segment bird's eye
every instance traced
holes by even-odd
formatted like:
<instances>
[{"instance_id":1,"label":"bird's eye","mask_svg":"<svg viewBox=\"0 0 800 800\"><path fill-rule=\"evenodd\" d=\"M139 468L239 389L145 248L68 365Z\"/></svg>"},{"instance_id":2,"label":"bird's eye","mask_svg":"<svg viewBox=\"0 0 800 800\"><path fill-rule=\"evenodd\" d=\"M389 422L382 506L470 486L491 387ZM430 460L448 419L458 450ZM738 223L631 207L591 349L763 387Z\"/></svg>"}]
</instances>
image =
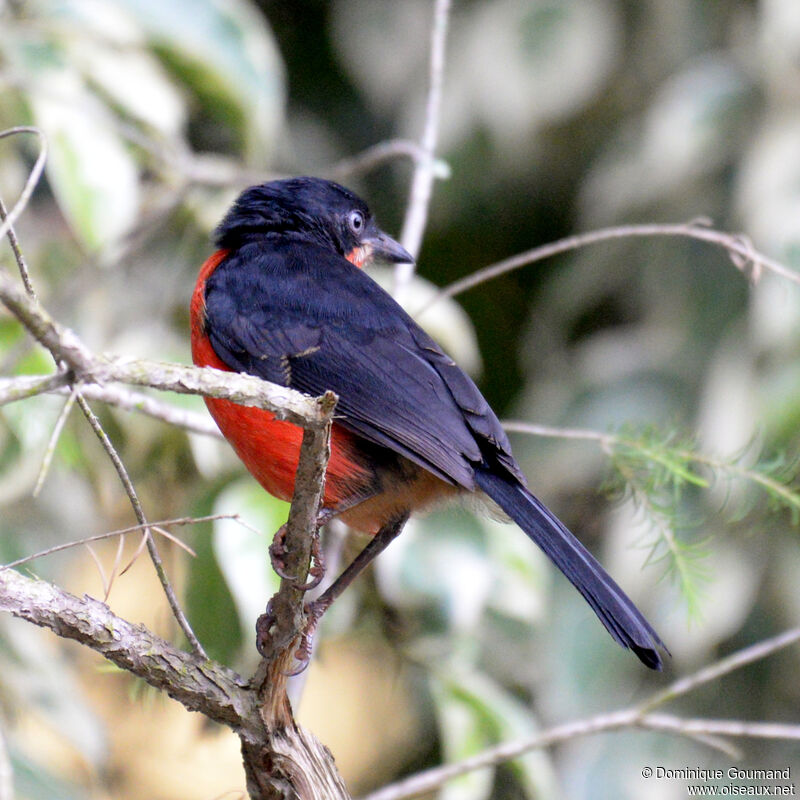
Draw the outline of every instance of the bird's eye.
<instances>
[{"instance_id":1,"label":"bird's eye","mask_svg":"<svg viewBox=\"0 0 800 800\"><path fill-rule=\"evenodd\" d=\"M364 228L365 220L363 213L357 210L352 210L348 216L348 223L350 228L354 234L360 234Z\"/></svg>"}]
</instances>

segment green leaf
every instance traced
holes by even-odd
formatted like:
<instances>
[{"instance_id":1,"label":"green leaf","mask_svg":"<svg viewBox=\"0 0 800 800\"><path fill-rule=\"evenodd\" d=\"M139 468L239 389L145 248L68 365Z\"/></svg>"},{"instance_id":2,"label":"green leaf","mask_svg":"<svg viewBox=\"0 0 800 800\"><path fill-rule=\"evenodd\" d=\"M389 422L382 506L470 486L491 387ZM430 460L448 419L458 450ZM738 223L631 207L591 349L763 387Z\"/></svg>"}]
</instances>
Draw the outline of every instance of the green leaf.
<instances>
[{"instance_id":1,"label":"green leaf","mask_svg":"<svg viewBox=\"0 0 800 800\"><path fill-rule=\"evenodd\" d=\"M545 616L548 597L549 580L552 574L547 557L515 525L488 519L479 519L480 523L486 532L489 549L488 556L495 575L493 588L489 598L490 607L501 614L529 625L539 621Z\"/></svg>"},{"instance_id":2,"label":"green leaf","mask_svg":"<svg viewBox=\"0 0 800 800\"><path fill-rule=\"evenodd\" d=\"M63 42L42 22L43 35L10 37L4 43L3 57L25 78L25 97L36 125L42 129L48 140L47 176L62 212L77 238L86 249L96 251L115 243L129 231L137 219L139 208L139 173L132 154L119 134L113 114L96 93L89 89L79 70L69 59ZM62 7L55 6L49 10L61 22Z\"/></svg>"},{"instance_id":3,"label":"green leaf","mask_svg":"<svg viewBox=\"0 0 800 800\"><path fill-rule=\"evenodd\" d=\"M127 115L168 136L178 136L185 122L186 112L185 100L149 47L141 24L132 13L117 2L105 3L94 0L48 0L47 15L57 20L56 25L43 27L44 34L64 53L64 60L79 70L88 85L98 88L103 95Z\"/></svg>"},{"instance_id":4,"label":"green leaf","mask_svg":"<svg viewBox=\"0 0 800 800\"><path fill-rule=\"evenodd\" d=\"M242 646L243 640L241 624L237 624L238 618L237 610L213 552L211 525L204 524L195 526L196 531L193 546L197 557L191 560L186 593L187 613L193 629L210 657L230 665ZM208 505L194 511L198 516L209 512Z\"/></svg>"},{"instance_id":5,"label":"green leaf","mask_svg":"<svg viewBox=\"0 0 800 800\"><path fill-rule=\"evenodd\" d=\"M134 49L124 50L97 40L89 42L72 41L74 63L81 65L88 82L98 87L115 104L124 112L167 136L177 136L181 134L186 121L186 108L184 100L159 61L152 53Z\"/></svg>"},{"instance_id":6,"label":"green leaf","mask_svg":"<svg viewBox=\"0 0 800 800\"><path fill-rule=\"evenodd\" d=\"M108 111L73 70L53 68L38 75L37 86L30 91L30 103L36 123L48 137L49 149L47 175L62 212L79 240L88 250L97 251L113 245L129 232L138 217L140 197L138 169L132 154L114 127Z\"/></svg>"},{"instance_id":7,"label":"green leaf","mask_svg":"<svg viewBox=\"0 0 800 800\"><path fill-rule=\"evenodd\" d=\"M283 118L285 83L283 67L275 42L266 20L253 6L241 0L169 0L120 0L143 27L166 62L201 99L203 106L243 130L246 153L259 163L268 158Z\"/></svg>"},{"instance_id":8,"label":"green leaf","mask_svg":"<svg viewBox=\"0 0 800 800\"><path fill-rule=\"evenodd\" d=\"M434 704L443 754L446 762L451 763L465 759L489 746L491 741L482 715L473 703L467 702L452 683L432 677L429 685ZM438 795L442 800L483 800L491 795L495 772L492 767L466 773L446 783Z\"/></svg>"},{"instance_id":9,"label":"green leaf","mask_svg":"<svg viewBox=\"0 0 800 800\"><path fill-rule=\"evenodd\" d=\"M538 728L531 708L484 674L457 667L446 676L440 674L430 680L444 753L448 762L462 760L494 744L531 737L537 733ZM508 763L526 797L550 800L560 795L551 761L546 752L533 751ZM457 800L475 800L488 796L492 788L494 769L487 769L474 773L470 773L448 784L441 795L449 800L451 796Z\"/></svg>"},{"instance_id":10,"label":"green leaf","mask_svg":"<svg viewBox=\"0 0 800 800\"><path fill-rule=\"evenodd\" d=\"M246 477L236 481L225 488L217 497L214 506L214 514L239 515L240 521L222 518L213 524L213 548L216 559L234 601L242 628L248 636L253 630L256 620L264 610L266 602L278 589L279 579L270 566L268 547L275 532L287 521L289 505L269 495L250 478Z\"/></svg>"}]
</instances>

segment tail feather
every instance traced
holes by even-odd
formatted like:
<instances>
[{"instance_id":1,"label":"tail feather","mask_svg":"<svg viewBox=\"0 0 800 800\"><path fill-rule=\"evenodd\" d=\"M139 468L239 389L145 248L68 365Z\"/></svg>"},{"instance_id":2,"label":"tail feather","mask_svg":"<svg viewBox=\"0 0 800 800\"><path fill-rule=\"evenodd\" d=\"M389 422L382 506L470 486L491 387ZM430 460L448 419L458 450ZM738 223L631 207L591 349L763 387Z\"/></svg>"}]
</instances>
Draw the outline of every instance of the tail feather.
<instances>
[{"instance_id":1,"label":"tail feather","mask_svg":"<svg viewBox=\"0 0 800 800\"><path fill-rule=\"evenodd\" d=\"M657 648L666 649L659 636L629 598L590 553L544 505L516 480L496 474L486 467L479 467L474 475L477 485L499 505L546 554L580 592L614 639L623 647L631 649L646 666L658 670L663 667Z\"/></svg>"}]
</instances>

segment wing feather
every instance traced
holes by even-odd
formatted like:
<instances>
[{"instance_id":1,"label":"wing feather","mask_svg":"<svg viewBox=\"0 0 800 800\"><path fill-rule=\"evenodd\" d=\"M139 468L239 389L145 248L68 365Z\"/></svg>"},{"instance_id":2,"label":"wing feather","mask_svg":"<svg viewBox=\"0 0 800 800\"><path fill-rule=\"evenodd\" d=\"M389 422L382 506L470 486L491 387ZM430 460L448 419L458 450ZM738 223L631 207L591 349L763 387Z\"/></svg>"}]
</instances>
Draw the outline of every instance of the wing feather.
<instances>
[{"instance_id":1,"label":"wing feather","mask_svg":"<svg viewBox=\"0 0 800 800\"><path fill-rule=\"evenodd\" d=\"M337 422L354 433L405 456L449 482L474 489L474 465L491 456L521 479L502 427L473 382L454 363L374 281L343 258L315 246L294 244L291 248L266 250L246 245L219 266L206 283L206 325L214 350L231 367L317 396L328 389L338 394Z\"/></svg>"}]
</instances>

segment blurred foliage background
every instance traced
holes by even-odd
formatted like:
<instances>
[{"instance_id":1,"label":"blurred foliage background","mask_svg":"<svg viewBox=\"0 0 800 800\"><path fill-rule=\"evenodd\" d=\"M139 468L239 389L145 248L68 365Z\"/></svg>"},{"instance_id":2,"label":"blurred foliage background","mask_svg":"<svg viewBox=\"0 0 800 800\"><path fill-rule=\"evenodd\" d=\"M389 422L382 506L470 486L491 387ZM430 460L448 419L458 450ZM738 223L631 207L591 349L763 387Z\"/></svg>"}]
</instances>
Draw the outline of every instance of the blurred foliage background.
<instances>
[{"instance_id":1,"label":"blurred foliage background","mask_svg":"<svg viewBox=\"0 0 800 800\"><path fill-rule=\"evenodd\" d=\"M795 284L767 275L751 288L723 251L687 238L624 239L577 251L508 274L427 311L421 320L470 370L501 417L619 435L609 454L594 442L513 435L514 448L535 490L596 553L657 627L673 653L665 676L651 675L612 643L578 596L516 529L455 509L417 520L324 620L318 659L303 678L300 718L332 748L354 794L393 778L551 724L631 703L676 676L800 621L798 498L794 481L800 411L800 292ZM215 224L240 187L268 175L324 173L341 159L391 137L419 138L423 122L432 4L426 0L308 0L0 0L0 128L36 123L51 146L46 175L16 229L45 306L96 350L185 362L188 357L188 298ZM571 233L624 222L712 219L719 228L745 232L760 250L795 268L800 267L800 6L796 1L462 0L452 10L439 152L452 174L436 185L417 278L402 299L413 312L431 291L498 259ZM0 710L18 798L203 798L236 796L244 788L236 740L76 648L15 620L0 619ZM260 491L223 444L134 413L98 407L152 518L240 512L259 534L229 520L180 530L198 558L165 546L170 570L183 587L192 623L211 654L246 673L254 664L252 626L272 586L264 549L287 510ZM5 406L0 416L0 559L7 561L50 545L132 524L132 514L114 473L82 418L70 417L40 494L31 494L63 398L48 396ZM638 732L585 738L452 783L441 793L448 800L499 798L676 798L686 796L682 781L643 782L642 766L727 768L731 759L699 743ZM796 648L725 678L683 699L675 709L689 715L797 721L800 698ZM366 196L387 231L401 229L412 163L398 157L342 180ZM177 637L149 564L142 560L114 582L109 601L116 612ZM103 578L90 554L84 549L35 561L33 571L76 592L103 596ZM48 372L49 360L6 315L0 317L0 361L5 375ZM36 156L35 139L0 141L0 194L11 205ZM796 747L748 740L740 766L779 768L800 764ZM108 574L116 544L93 549ZM200 411L198 398L168 400ZM11 251L3 244L0 262L12 270Z\"/></svg>"}]
</instances>

